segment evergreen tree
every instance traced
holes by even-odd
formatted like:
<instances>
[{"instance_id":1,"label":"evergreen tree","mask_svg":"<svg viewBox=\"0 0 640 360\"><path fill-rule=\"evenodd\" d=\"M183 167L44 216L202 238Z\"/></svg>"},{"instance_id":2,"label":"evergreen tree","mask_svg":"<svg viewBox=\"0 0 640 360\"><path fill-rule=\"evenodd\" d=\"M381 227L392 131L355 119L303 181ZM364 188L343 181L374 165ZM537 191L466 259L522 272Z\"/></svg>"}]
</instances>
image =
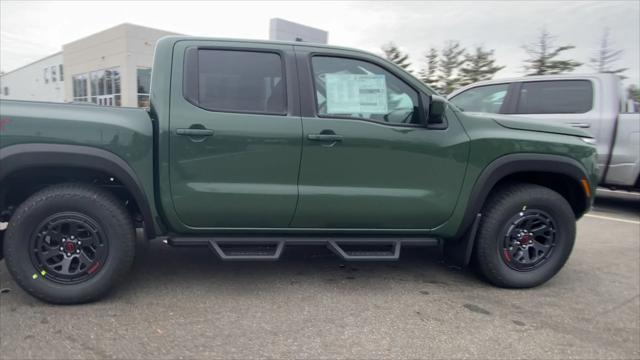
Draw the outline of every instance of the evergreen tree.
<instances>
[{"instance_id":1,"label":"evergreen tree","mask_svg":"<svg viewBox=\"0 0 640 360\"><path fill-rule=\"evenodd\" d=\"M565 45L557 47L553 47L554 37L546 30L542 30L538 38L537 42L532 44L523 46L530 58L524 61L528 64L524 65L527 75L534 75L557 74L572 71L583 64L573 60L560 60L556 59L560 54L576 47L572 45Z\"/></svg>"},{"instance_id":2,"label":"evergreen tree","mask_svg":"<svg viewBox=\"0 0 640 360\"><path fill-rule=\"evenodd\" d=\"M420 71L418 75L419 79L427 85L437 91L439 89L437 76L438 66L439 57L437 49L432 47L430 48L428 53L425 54L425 60L426 66L422 69Z\"/></svg>"},{"instance_id":3,"label":"evergreen tree","mask_svg":"<svg viewBox=\"0 0 640 360\"><path fill-rule=\"evenodd\" d=\"M628 69L626 68L612 69L613 64L619 60L623 52L621 49L615 49L610 46L612 45L609 41L609 29L605 27L599 49L595 57L590 58L590 66L599 73L607 73L618 74L622 79L626 78L620 74Z\"/></svg>"},{"instance_id":4,"label":"evergreen tree","mask_svg":"<svg viewBox=\"0 0 640 360\"><path fill-rule=\"evenodd\" d=\"M406 71L411 72L409 68L411 64L409 61L409 55L404 53L392 42L382 46L382 48L386 58L394 63Z\"/></svg>"},{"instance_id":5,"label":"evergreen tree","mask_svg":"<svg viewBox=\"0 0 640 360\"><path fill-rule=\"evenodd\" d=\"M442 50L439 62L438 82L439 88L439 92L446 94L450 93L460 86L460 81L459 72L460 68L466 61L464 57L465 49L460 46L459 42L455 41L449 41L446 46Z\"/></svg>"},{"instance_id":6,"label":"evergreen tree","mask_svg":"<svg viewBox=\"0 0 640 360\"><path fill-rule=\"evenodd\" d=\"M635 84L631 84L627 89L628 94L628 98L638 103L640 103L640 90Z\"/></svg>"},{"instance_id":7,"label":"evergreen tree","mask_svg":"<svg viewBox=\"0 0 640 360\"><path fill-rule=\"evenodd\" d=\"M478 81L491 79L496 73L506 66L501 66L495 65L495 59L493 58L494 50L484 50L481 46L475 47L475 53L465 54L465 64L460 70L461 79L459 84L462 86L470 84Z\"/></svg>"}]
</instances>

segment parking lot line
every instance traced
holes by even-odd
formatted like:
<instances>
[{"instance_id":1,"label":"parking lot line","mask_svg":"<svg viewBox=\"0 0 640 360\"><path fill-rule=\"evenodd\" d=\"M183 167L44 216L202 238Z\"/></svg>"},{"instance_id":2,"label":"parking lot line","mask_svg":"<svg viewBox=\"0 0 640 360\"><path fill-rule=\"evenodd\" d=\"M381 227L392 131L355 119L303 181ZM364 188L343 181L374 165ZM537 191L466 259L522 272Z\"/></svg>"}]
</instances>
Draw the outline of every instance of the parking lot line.
<instances>
[{"instance_id":1,"label":"parking lot line","mask_svg":"<svg viewBox=\"0 0 640 360\"><path fill-rule=\"evenodd\" d=\"M640 226L640 221L619 218L606 216L591 214L586 214L583 216L588 217L601 219L621 222L635 224L639 224Z\"/></svg>"}]
</instances>

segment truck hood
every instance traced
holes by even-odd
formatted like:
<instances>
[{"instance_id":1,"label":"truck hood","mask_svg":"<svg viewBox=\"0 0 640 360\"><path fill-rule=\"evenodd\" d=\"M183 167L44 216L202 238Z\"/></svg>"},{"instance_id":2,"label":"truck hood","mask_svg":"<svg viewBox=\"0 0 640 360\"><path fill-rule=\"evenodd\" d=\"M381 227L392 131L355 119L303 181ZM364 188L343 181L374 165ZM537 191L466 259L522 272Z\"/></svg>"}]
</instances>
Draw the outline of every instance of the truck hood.
<instances>
[{"instance_id":1,"label":"truck hood","mask_svg":"<svg viewBox=\"0 0 640 360\"><path fill-rule=\"evenodd\" d=\"M521 130L533 131L575 136L579 137L592 138L593 136L589 133L583 130L565 125L555 125L542 123L535 119L517 116L502 115L492 114L490 117L500 125L507 128Z\"/></svg>"}]
</instances>

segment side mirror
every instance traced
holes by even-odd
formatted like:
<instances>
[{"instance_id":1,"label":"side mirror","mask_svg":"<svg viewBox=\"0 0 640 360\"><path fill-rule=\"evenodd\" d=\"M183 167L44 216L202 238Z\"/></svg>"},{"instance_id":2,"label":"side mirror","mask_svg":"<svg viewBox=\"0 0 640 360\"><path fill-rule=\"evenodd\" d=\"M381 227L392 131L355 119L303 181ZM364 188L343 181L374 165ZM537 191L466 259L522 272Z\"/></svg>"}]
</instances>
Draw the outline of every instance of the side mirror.
<instances>
[{"instance_id":1,"label":"side mirror","mask_svg":"<svg viewBox=\"0 0 640 360\"><path fill-rule=\"evenodd\" d=\"M442 97L434 95L430 96L425 96L428 101L428 108L425 115L426 119L426 127L434 129L445 129L447 126L446 120L444 115L448 104L446 100Z\"/></svg>"}]
</instances>

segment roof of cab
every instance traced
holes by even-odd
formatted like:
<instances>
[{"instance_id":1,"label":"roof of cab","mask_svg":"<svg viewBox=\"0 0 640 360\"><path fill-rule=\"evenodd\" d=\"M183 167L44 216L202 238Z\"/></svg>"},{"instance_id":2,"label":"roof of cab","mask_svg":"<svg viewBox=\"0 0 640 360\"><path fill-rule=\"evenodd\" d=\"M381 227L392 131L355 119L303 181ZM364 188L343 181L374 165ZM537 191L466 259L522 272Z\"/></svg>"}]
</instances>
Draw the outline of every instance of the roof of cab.
<instances>
[{"instance_id":1,"label":"roof of cab","mask_svg":"<svg viewBox=\"0 0 640 360\"><path fill-rule=\"evenodd\" d=\"M371 54L378 56L380 56L361 49L339 46L324 44L301 42L270 40L245 39L231 38L215 38L209 37L183 36L172 35L163 37L158 41L165 41L174 42L187 40L200 41L210 41L225 42L240 43L253 44L257 43L262 44L285 45L311 47L342 50Z\"/></svg>"}]
</instances>

